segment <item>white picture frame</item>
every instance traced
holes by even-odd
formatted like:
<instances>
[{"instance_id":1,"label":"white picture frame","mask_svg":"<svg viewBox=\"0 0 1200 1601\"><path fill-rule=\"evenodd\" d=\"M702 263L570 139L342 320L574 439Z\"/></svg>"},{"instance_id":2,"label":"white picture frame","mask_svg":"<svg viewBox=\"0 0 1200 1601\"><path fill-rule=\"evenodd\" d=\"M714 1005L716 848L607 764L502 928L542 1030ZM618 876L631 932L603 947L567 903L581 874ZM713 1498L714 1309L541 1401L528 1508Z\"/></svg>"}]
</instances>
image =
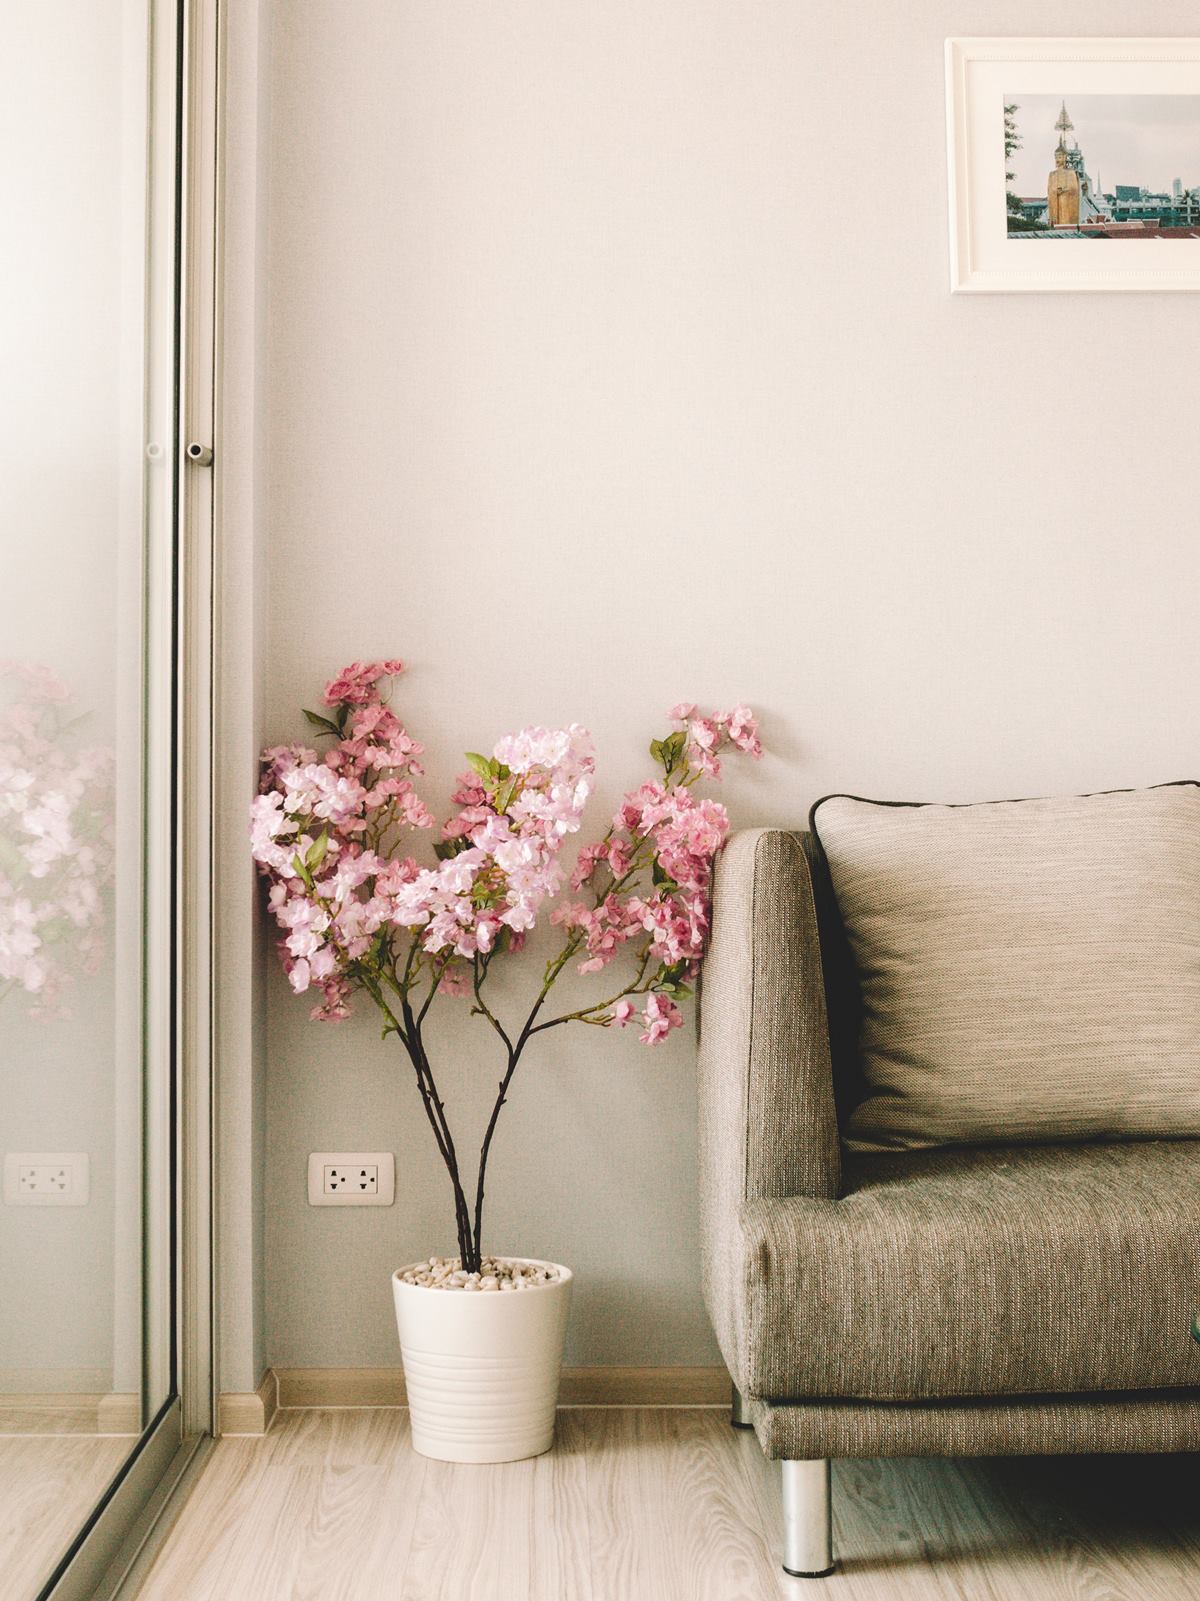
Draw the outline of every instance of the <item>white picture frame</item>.
<instances>
[{"instance_id":1,"label":"white picture frame","mask_svg":"<svg viewBox=\"0 0 1200 1601\"><path fill-rule=\"evenodd\" d=\"M952 292L1200 291L1200 237L1117 237L1097 230L1091 237L1063 233L1037 239L1010 236L1005 213L1004 103L1014 94L1062 97L1176 95L1200 96L1200 38L951 38L946 41L950 283ZM1190 183L1200 183L1200 152L1190 175ZM1054 163L1053 137L1047 147L1047 168Z\"/></svg>"}]
</instances>

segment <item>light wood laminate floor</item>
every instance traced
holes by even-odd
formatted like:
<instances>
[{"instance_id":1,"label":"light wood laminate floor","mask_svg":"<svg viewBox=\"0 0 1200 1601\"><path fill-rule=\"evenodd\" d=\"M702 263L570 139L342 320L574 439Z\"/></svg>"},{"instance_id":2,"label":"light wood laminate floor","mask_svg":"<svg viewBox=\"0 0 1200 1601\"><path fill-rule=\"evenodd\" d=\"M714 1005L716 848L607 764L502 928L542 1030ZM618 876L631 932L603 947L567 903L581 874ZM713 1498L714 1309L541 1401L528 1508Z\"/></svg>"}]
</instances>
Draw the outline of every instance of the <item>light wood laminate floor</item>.
<instances>
[{"instance_id":1,"label":"light wood laminate floor","mask_svg":"<svg viewBox=\"0 0 1200 1601\"><path fill-rule=\"evenodd\" d=\"M840 1570L824 1581L788 1580L778 1568L776 1483L752 1436L731 1429L725 1413L713 1410L593 1408L562 1411L555 1451L535 1461L491 1467L444 1465L413 1454L404 1410L283 1411L266 1437L220 1440L138 1601L751 1601L803 1597L831 1601L1200 1601L1200 1460L1192 1457L842 1462L835 1467L835 1536Z\"/></svg>"},{"instance_id":2,"label":"light wood laminate floor","mask_svg":"<svg viewBox=\"0 0 1200 1601\"><path fill-rule=\"evenodd\" d=\"M77 1533L134 1445L132 1438L64 1433L52 1436L0 1435L0 1601L25 1601L36 1594Z\"/></svg>"}]
</instances>

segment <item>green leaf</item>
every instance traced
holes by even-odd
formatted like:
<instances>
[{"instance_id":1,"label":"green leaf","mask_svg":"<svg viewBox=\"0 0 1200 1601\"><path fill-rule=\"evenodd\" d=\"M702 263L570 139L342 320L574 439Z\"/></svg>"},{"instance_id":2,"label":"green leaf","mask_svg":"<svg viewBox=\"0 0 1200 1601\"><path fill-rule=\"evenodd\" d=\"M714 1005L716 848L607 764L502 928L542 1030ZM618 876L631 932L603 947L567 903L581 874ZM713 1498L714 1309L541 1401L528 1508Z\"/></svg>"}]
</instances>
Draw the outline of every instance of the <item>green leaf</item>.
<instances>
[{"instance_id":1,"label":"green leaf","mask_svg":"<svg viewBox=\"0 0 1200 1601\"><path fill-rule=\"evenodd\" d=\"M494 782L498 774L497 763L477 752L466 752L466 760L474 771L487 783Z\"/></svg>"},{"instance_id":2,"label":"green leaf","mask_svg":"<svg viewBox=\"0 0 1200 1601\"><path fill-rule=\"evenodd\" d=\"M292 858L292 867L310 891L313 887L313 881L305 863L298 853Z\"/></svg>"},{"instance_id":3,"label":"green leaf","mask_svg":"<svg viewBox=\"0 0 1200 1601\"><path fill-rule=\"evenodd\" d=\"M663 761L663 742L657 739L653 739L650 744L649 751L652 758L656 761Z\"/></svg>"},{"instance_id":4,"label":"green leaf","mask_svg":"<svg viewBox=\"0 0 1200 1601\"><path fill-rule=\"evenodd\" d=\"M458 836L453 838L434 842L433 851L438 860L445 861L455 856L465 849L470 848L470 840L465 836Z\"/></svg>"},{"instance_id":5,"label":"green leaf","mask_svg":"<svg viewBox=\"0 0 1200 1601\"><path fill-rule=\"evenodd\" d=\"M307 852L306 865L313 873L319 867L326 856L329 844L329 835L327 831L323 831Z\"/></svg>"},{"instance_id":6,"label":"green leaf","mask_svg":"<svg viewBox=\"0 0 1200 1601\"><path fill-rule=\"evenodd\" d=\"M493 797L493 803L497 812L502 813L506 812L522 786L521 774L512 777L497 790Z\"/></svg>"},{"instance_id":7,"label":"green leaf","mask_svg":"<svg viewBox=\"0 0 1200 1601\"><path fill-rule=\"evenodd\" d=\"M678 884L661 866L657 858L655 858L652 865L652 881L656 887L662 888L670 892L678 889Z\"/></svg>"},{"instance_id":8,"label":"green leaf","mask_svg":"<svg viewBox=\"0 0 1200 1601\"><path fill-rule=\"evenodd\" d=\"M683 999L692 994L691 986L664 975L654 982L653 988L656 992L664 994L673 999Z\"/></svg>"},{"instance_id":9,"label":"green leaf","mask_svg":"<svg viewBox=\"0 0 1200 1601\"><path fill-rule=\"evenodd\" d=\"M304 709L304 715L313 726L319 728L323 731L337 735L341 732L339 725L324 715L308 709Z\"/></svg>"}]
</instances>

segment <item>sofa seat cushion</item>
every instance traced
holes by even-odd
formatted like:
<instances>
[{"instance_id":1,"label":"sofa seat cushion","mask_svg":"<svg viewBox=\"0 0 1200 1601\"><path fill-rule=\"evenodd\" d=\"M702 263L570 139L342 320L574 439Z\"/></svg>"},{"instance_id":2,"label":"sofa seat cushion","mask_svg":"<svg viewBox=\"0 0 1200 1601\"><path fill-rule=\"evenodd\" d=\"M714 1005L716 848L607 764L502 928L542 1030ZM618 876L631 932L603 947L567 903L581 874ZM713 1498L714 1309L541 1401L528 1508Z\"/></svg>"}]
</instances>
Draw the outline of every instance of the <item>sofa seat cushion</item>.
<instances>
[{"instance_id":1,"label":"sofa seat cushion","mask_svg":"<svg viewBox=\"0 0 1200 1601\"><path fill-rule=\"evenodd\" d=\"M742 1205L746 1389L773 1400L850 1397L882 1400L1143 1390L1200 1384L1200 1347L1191 1337L1191 1320L1200 1307L1200 1141L1161 1141L1103 1145L1015 1146L848 1156L843 1199L758 1199Z\"/></svg>"},{"instance_id":2,"label":"sofa seat cushion","mask_svg":"<svg viewBox=\"0 0 1200 1601\"><path fill-rule=\"evenodd\" d=\"M858 972L862 1001L861 1066L867 1092L845 1126L847 1145L860 1151L991 1142L1200 1137L1200 786L1186 783L1076 797L967 805L894 805L835 795L818 803L812 815Z\"/></svg>"}]
</instances>

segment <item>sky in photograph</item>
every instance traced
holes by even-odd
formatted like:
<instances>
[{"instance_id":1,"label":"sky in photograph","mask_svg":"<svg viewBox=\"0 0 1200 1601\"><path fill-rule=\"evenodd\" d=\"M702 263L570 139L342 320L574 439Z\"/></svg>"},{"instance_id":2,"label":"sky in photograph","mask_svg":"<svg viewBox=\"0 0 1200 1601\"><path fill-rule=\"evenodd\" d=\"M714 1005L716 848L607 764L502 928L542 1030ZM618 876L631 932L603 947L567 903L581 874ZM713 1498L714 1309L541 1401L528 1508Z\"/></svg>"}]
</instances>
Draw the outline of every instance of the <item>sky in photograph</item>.
<instances>
[{"instance_id":1,"label":"sky in photograph","mask_svg":"<svg viewBox=\"0 0 1200 1601\"><path fill-rule=\"evenodd\" d=\"M1105 192L1112 193L1116 184L1140 186L1159 192L1169 192L1173 178L1180 177L1185 188L1200 187L1200 95L1161 94L1157 95L1067 95L1067 111L1075 126L1067 142L1077 141L1084 156L1086 170ZM1015 118L1022 145L1008 163L1016 177L1012 187L1020 196L1044 196L1058 138L1055 125L1064 96L1005 94L1005 103L1017 103Z\"/></svg>"}]
</instances>

